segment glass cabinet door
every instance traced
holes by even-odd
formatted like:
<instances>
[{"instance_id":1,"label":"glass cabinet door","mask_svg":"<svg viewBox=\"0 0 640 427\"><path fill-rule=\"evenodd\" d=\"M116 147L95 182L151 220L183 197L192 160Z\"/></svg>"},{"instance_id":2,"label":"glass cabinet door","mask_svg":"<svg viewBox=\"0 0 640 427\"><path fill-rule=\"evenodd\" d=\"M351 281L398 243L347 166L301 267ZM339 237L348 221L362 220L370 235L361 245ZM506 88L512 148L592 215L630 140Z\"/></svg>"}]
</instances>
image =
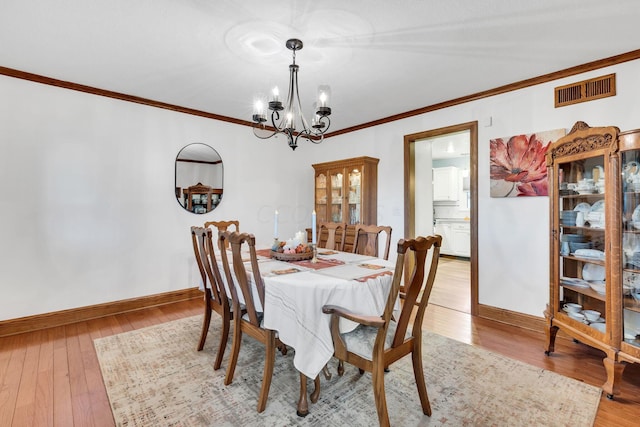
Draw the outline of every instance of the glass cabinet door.
<instances>
[{"instance_id":1,"label":"glass cabinet door","mask_svg":"<svg viewBox=\"0 0 640 427\"><path fill-rule=\"evenodd\" d=\"M622 253L623 319L623 340L632 346L640 348L640 299L640 150L621 151L622 180L621 184L622 192L622 243Z\"/></svg>"},{"instance_id":2,"label":"glass cabinet door","mask_svg":"<svg viewBox=\"0 0 640 427\"><path fill-rule=\"evenodd\" d=\"M321 173L315 176L315 209L317 216L317 222L327 222L327 178L325 174Z\"/></svg>"},{"instance_id":3,"label":"glass cabinet door","mask_svg":"<svg viewBox=\"0 0 640 427\"><path fill-rule=\"evenodd\" d=\"M607 219L605 209L605 186L606 168L604 156L597 156L558 164L558 201L554 213L557 217L559 234L558 263L559 284L557 297L559 302L558 309L562 316L568 317L567 321L582 329L585 325L596 330L590 332L603 337L606 330L606 313L607 275L605 255L605 226Z\"/></svg>"},{"instance_id":4,"label":"glass cabinet door","mask_svg":"<svg viewBox=\"0 0 640 427\"><path fill-rule=\"evenodd\" d=\"M355 168L348 172L348 209L349 215L348 220L348 224L356 224L360 223L361 217L361 173L359 169Z\"/></svg>"},{"instance_id":5,"label":"glass cabinet door","mask_svg":"<svg viewBox=\"0 0 640 427\"><path fill-rule=\"evenodd\" d=\"M335 222L343 222L343 170L340 171L331 171L329 175L330 177L330 212L331 216L330 221Z\"/></svg>"}]
</instances>

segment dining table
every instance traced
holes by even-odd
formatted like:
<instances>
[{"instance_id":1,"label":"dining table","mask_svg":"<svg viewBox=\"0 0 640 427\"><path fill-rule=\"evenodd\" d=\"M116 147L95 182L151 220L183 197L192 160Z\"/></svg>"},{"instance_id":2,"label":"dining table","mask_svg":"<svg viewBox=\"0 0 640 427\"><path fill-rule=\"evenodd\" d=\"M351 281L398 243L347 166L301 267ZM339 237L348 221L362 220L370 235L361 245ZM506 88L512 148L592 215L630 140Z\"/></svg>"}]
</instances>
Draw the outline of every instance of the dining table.
<instances>
[{"instance_id":1,"label":"dining table","mask_svg":"<svg viewBox=\"0 0 640 427\"><path fill-rule=\"evenodd\" d=\"M311 396L311 402L317 401L319 394L319 375L333 356L334 349L330 326L330 315L321 312L324 305L337 305L361 315L382 315L391 285L395 263L376 257L318 248L313 259L293 261L284 261L271 258L271 249L260 249L256 251L261 276L264 282L265 307L260 307L256 291L254 300L258 305L257 309L263 311L263 327L277 331L280 341L294 349L293 365L300 372L300 392L297 408L298 416L308 415L307 379L315 380L315 389ZM340 331L344 333L354 330L358 324L346 319L340 319ZM243 260L248 271L252 269L248 252Z\"/></svg>"}]
</instances>

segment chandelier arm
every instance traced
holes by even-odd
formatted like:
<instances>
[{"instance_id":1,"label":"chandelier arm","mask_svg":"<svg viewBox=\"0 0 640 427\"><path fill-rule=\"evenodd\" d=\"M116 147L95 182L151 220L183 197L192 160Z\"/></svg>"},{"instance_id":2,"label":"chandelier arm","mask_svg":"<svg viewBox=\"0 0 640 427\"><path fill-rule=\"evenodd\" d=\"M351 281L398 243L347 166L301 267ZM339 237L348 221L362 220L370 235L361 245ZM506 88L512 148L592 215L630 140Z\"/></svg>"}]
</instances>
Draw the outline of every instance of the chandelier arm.
<instances>
[{"instance_id":1,"label":"chandelier arm","mask_svg":"<svg viewBox=\"0 0 640 427\"><path fill-rule=\"evenodd\" d=\"M276 130L272 131L268 136L262 136L255 132L257 128L255 123L253 127L252 125L254 136L255 136L260 139L268 139L274 136L278 133L280 133ZM262 128L265 130L266 130L266 128Z\"/></svg>"},{"instance_id":2,"label":"chandelier arm","mask_svg":"<svg viewBox=\"0 0 640 427\"><path fill-rule=\"evenodd\" d=\"M323 142L324 136L324 134L320 134L319 138L309 138L308 140L313 143L316 144L321 144L319 143Z\"/></svg>"},{"instance_id":3,"label":"chandelier arm","mask_svg":"<svg viewBox=\"0 0 640 427\"><path fill-rule=\"evenodd\" d=\"M282 122L280 122L280 127L277 123L280 119L280 115L278 110L274 110L271 115L271 120L273 128L277 131L273 134L280 132L282 132L282 127L281 129Z\"/></svg>"},{"instance_id":4,"label":"chandelier arm","mask_svg":"<svg viewBox=\"0 0 640 427\"><path fill-rule=\"evenodd\" d=\"M312 132L316 135L323 135L327 132L330 127L331 121L329 117L327 116L322 116L318 119L318 123L319 123L323 125L319 128L314 128Z\"/></svg>"},{"instance_id":5,"label":"chandelier arm","mask_svg":"<svg viewBox=\"0 0 640 427\"><path fill-rule=\"evenodd\" d=\"M303 113L303 112L299 95L298 77L297 72L298 69L296 67L296 71L293 77L294 84L292 92L295 91L295 98L294 100L297 104L297 108L303 128L300 133L304 132L309 134L310 128Z\"/></svg>"}]
</instances>

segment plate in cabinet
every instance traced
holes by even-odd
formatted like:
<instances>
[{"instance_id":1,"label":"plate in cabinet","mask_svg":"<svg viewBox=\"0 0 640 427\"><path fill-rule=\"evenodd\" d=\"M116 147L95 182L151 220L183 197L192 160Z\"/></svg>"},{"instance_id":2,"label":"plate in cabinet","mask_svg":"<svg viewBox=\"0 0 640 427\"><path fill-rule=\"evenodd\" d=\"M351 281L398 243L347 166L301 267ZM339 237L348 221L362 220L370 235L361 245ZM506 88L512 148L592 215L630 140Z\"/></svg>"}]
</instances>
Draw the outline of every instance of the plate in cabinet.
<instances>
[{"instance_id":1,"label":"plate in cabinet","mask_svg":"<svg viewBox=\"0 0 640 427\"><path fill-rule=\"evenodd\" d=\"M603 266L595 264L588 263L583 266L582 277L583 279L589 281L601 281L605 280L606 272L605 268Z\"/></svg>"},{"instance_id":2,"label":"plate in cabinet","mask_svg":"<svg viewBox=\"0 0 640 427\"><path fill-rule=\"evenodd\" d=\"M592 205L589 212L591 213L596 212L604 212L605 207L605 203L604 200L598 200ZM640 216L640 211L639 214Z\"/></svg>"},{"instance_id":3,"label":"plate in cabinet","mask_svg":"<svg viewBox=\"0 0 640 427\"><path fill-rule=\"evenodd\" d=\"M585 214L590 212L591 208L591 206L589 203L583 202L575 206L573 210L585 213Z\"/></svg>"}]
</instances>

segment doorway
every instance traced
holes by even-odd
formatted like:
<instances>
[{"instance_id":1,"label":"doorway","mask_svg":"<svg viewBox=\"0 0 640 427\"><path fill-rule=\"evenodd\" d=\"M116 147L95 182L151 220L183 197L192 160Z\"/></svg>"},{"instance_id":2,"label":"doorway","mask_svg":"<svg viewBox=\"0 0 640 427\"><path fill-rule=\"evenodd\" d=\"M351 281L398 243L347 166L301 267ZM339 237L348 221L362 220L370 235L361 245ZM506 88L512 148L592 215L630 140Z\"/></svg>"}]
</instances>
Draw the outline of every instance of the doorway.
<instances>
[{"instance_id":1,"label":"doorway","mask_svg":"<svg viewBox=\"0 0 640 427\"><path fill-rule=\"evenodd\" d=\"M452 280L449 273L452 269L468 267L468 273L460 272L464 281L468 277L469 283L451 282L451 293L455 294L457 286L468 286L470 291L469 312L473 315L477 315L478 308L477 259L477 133L477 121L455 125L404 136L404 160L405 194L408 200L405 204L405 235L412 237L434 233L434 229L436 209L434 203L434 187L430 185L433 175L432 167L434 159L430 141L443 140L445 136L465 135L468 140L469 158L466 176L458 175L458 178L467 178L466 182L458 181L463 187L457 187L452 191L462 190L457 196L467 198L460 201L468 211L468 217L465 213L466 225L469 231L468 247L462 249L464 255L469 254L469 261L464 264L455 264L456 258L441 258L439 265L439 273L443 273L443 280ZM444 176L452 171L444 167L437 171ZM445 147L445 151L455 151L455 147ZM436 193L435 198L444 199L447 197ZM441 205L444 212L448 209L446 202ZM456 307L467 307L464 301ZM441 193L442 186L438 185L438 192ZM456 204L448 203L451 208Z\"/></svg>"}]
</instances>

